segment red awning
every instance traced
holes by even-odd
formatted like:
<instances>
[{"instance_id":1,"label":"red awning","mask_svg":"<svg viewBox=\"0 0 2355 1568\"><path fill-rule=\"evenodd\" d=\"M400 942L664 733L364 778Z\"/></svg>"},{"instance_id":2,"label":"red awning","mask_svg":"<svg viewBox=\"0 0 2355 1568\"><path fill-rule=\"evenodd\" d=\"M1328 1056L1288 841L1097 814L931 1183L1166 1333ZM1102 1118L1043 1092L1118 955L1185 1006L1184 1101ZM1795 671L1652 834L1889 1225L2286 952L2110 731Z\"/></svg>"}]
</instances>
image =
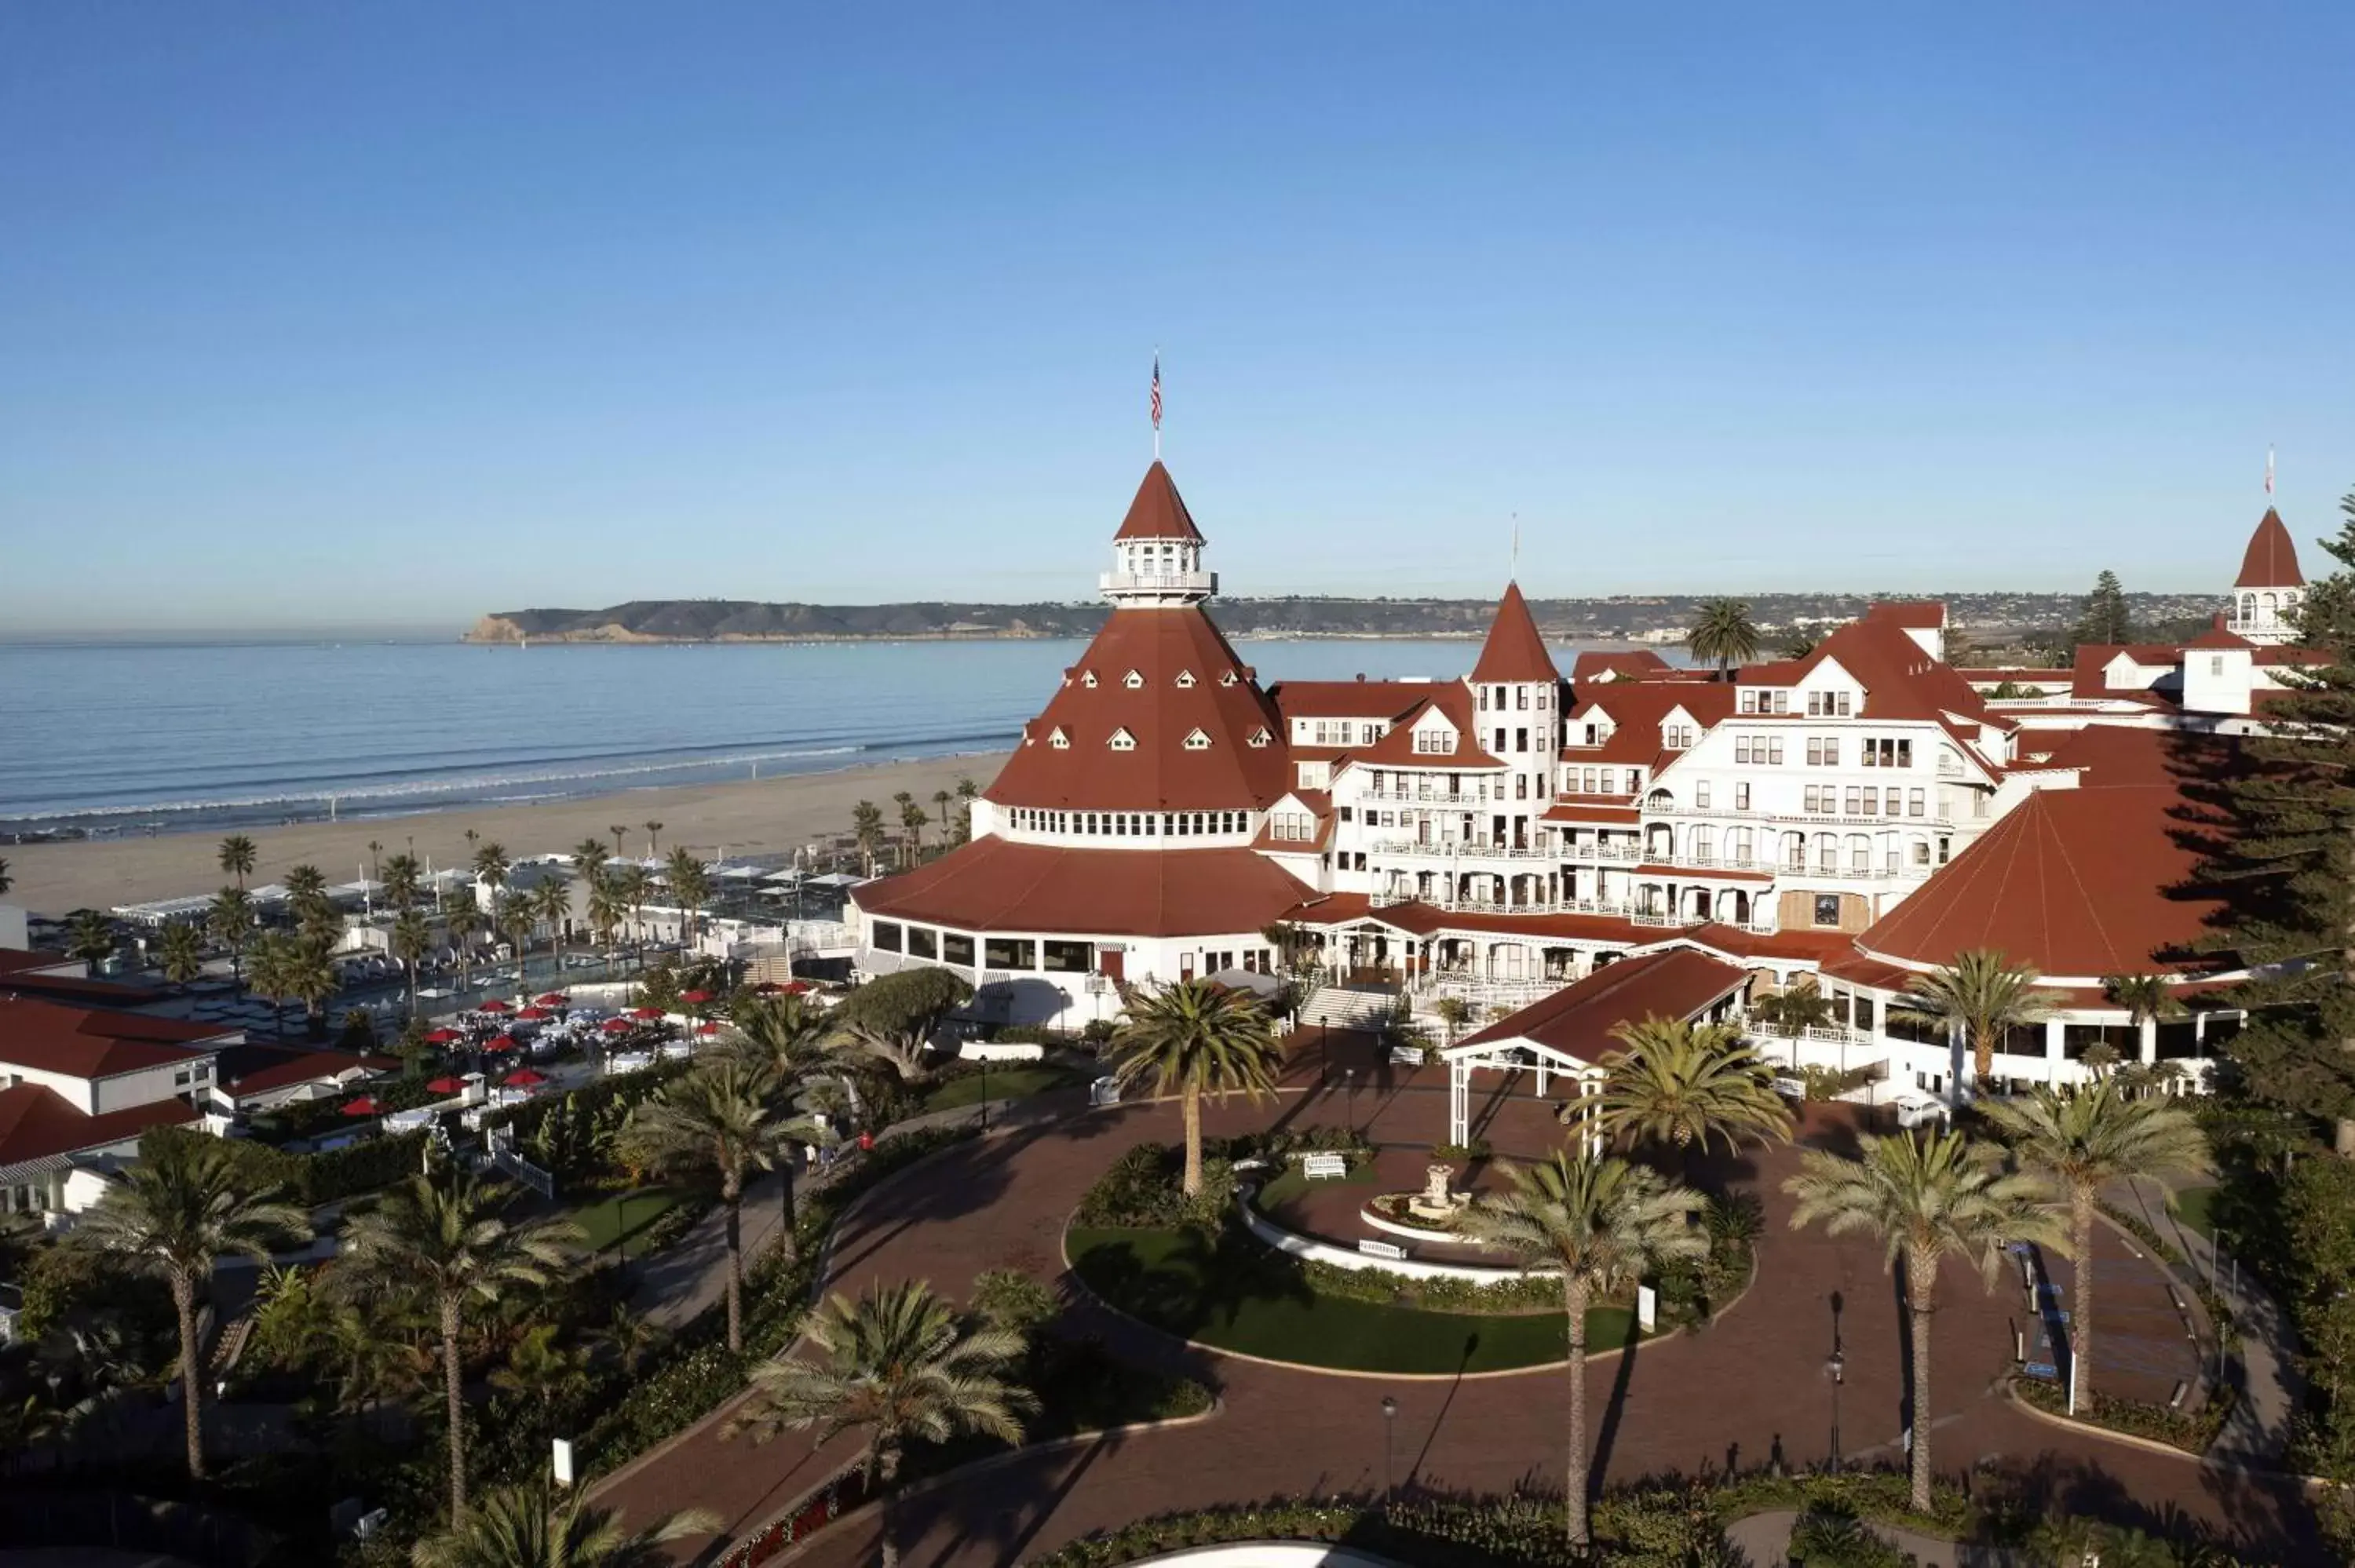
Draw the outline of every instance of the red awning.
<instances>
[{"instance_id":1,"label":"red awning","mask_svg":"<svg viewBox=\"0 0 2355 1568\"><path fill-rule=\"evenodd\" d=\"M456 1043L464 1039L464 1034L459 1031L444 1027L432 1031L423 1036L425 1043L437 1045L445 1045Z\"/></svg>"},{"instance_id":2,"label":"red awning","mask_svg":"<svg viewBox=\"0 0 2355 1568\"><path fill-rule=\"evenodd\" d=\"M380 1114L381 1108L378 1101L370 1097L361 1097L341 1106L342 1114L350 1117L371 1117Z\"/></svg>"},{"instance_id":3,"label":"red awning","mask_svg":"<svg viewBox=\"0 0 2355 1568\"><path fill-rule=\"evenodd\" d=\"M633 1032L634 1026L628 1019L615 1018L607 1021L601 1026L603 1033L611 1034L622 1034Z\"/></svg>"},{"instance_id":4,"label":"red awning","mask_svg":"<svg viewBox=\"0 0 2355 1568\"><path fill-rule=\"evenodd\" d=\"M534 999L536 1005L553 1008L568 1005L569 998L565 993L552 992L543 993Z\"/></svg>"},{"instance_id":5,"label":"red awning","mask_svg":"<svg viewBox=\"0 0 2355 1568\"><path fill-rule=\"evenodd\" d=\"M485 1043L483 1048L485 1052L502 1053L516 1050L518 1043L510 1035L501 1034Z\"/></svg>"},{"instance_id":6,"label":"red awning","mask_svg":"<svg viewBox=\"0 0 2355 1568\"><path fill-rule=\"evenodd\" d=\"M503 1014L512 1011L512 1005L502 1000L493 999L478 1005L475 1011L487 1013Z\"/></svg>"},{"instance_id":7,"label":"red awning","mask_svg":"<svg viewBox=\"0 0 2355 1568\"><path fill-rule=\"evenodd\" d=\"M527 1067L506 1076L503 1081L503 1086L524 1088L538 1086L548 1082L545 1076Z\"/></svg>"},{"instance_id":8,"label":"red awning","mask_svg":"<svg viewBox=\"0 0 2355 1568\"><path fill-rule=\"evenodd\" d=\"M445 1095L462 1092L465 1086L464 1081L452 1076L442 1076L428 1082L425 1087L431 1093Z\"/></svg>"},{"instance_id":9,"label":"red awning","mask_svg":"<svg viewBox=\"0 0 2355 1568\"><path fill-rule=\"evenodd\" d=\"M523 1008L516 1015L518 1022L538 1022L544 1021L553 1016L552 1012L537 1006Z\"/></svg>"},{"instance_id":10,"label":"red awning","mask_svg":"<svg viewBox=\"0 0 2355 1568\"><path fill-rule=\"evenodd\" d=\"M628 1016L642 1022L660 1022L666 1015L661 1010L649 1007L641 1007L632 1011Z\"/></svg>"}]
</instances>

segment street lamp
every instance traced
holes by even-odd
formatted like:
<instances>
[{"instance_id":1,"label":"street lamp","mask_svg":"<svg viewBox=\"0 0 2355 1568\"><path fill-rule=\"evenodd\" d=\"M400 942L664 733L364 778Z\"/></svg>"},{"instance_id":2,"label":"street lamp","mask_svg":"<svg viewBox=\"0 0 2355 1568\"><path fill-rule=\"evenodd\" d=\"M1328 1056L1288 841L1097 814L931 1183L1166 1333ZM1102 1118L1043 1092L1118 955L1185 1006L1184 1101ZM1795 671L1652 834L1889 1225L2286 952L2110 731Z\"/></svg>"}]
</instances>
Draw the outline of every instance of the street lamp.
<instances>
[{"instance_id":1,"label":"street lamp","mask_svg":"<svg viewBox=\"0 0 2355 1568\"><path fill-rule=\"evenodd\" d=\"M1830 1468L1837 1474L1841 1465L1840 1392L1844 1383L1844 1353L1836 1348L1826 1361L1826 1371L1832 1383L1832 1412L1830 1439Z\"/></svg>"},{"instance_id":2,"label":"street lamp","mask_svg":"<svg viewBox=\"0 0 2355 1568\"><path fill-rule=\"evenodd\" d=\"M1352 1133L1356 1130L1354 1109L1355 1089L1355 1067L1344 1067L1348 1125Z\"/></svg>"},{"instance_id":3,"label":"street lamp","mask_svg":"<svg viewBox=\"0 0 2355 1568\"><path fill-rule=\"evenodd\" d=\"M1391 1439L1398 1405L1394 1397L1385 1395L1380 1402L1380 1409L1384 1421L1384 1510L1386 1514L1393 1499L1392 1467L1392 1443Z\"/></svg>"},{"instance_id":4,"label":"street lamp","mask_svg":"<svg viewBox=\"0 0 2355 1568\"><path fill-rule=\"evenodd\" d=\"M989 1100L987 1090L987 1073L989 1057L985 1054L980 1058L980 1078L981 1089L979 1128L982 1132L986 1132Z\"/></svg>"}]
</instances>

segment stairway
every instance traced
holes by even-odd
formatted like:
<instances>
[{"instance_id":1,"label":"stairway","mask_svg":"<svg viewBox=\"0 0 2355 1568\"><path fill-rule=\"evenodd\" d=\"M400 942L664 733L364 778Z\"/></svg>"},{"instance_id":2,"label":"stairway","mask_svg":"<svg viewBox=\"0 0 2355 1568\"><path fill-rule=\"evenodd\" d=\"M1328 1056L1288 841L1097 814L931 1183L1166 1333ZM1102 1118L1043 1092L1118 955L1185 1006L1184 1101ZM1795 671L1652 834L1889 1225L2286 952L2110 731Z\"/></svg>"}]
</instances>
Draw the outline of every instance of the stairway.
<instances>
[{"instance_id":1,"label":"stairway","mask_svg":"<svg viewBox=\"0 0 2355 1568\"><path fill-rule=\"evenodd\" d=\"M1344 1029L1379 1030L1391 1018L1397 1007L1398 992L1392 988L1343 984L1329 984L1320 987L1300 1012L1303 1026Z\"/></svg>"}]
</instances>

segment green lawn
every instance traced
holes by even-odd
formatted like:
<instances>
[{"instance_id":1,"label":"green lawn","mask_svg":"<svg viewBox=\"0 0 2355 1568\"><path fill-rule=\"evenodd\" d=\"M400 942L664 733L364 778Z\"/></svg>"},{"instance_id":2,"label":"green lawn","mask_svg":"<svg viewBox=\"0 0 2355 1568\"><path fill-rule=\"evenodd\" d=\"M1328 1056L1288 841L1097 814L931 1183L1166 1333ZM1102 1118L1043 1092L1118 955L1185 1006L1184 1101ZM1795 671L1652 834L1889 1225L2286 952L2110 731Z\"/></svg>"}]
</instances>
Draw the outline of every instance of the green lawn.
<instances>
[{"instance_id":1,"label":"green lawn","mask_svg":"<svg viewBox=\"0 0 2355 1568\"><path fill-rule=\"evenodd\" d=\"M1340 1178L1321 1178L1312 1181L1305 1176L1300 1162L1293 1161L1280 1173L1266 1181L1258 1193L1257 1203L1263 1210L1273 1209L1302 1196L1316 1188L1337 1184L1371 1186L1377 1181L1377 1168L1369 1160L1352 1167L1348 1174Z\"/></svg>"},{"instance_id":2,"label":"green lawn","mask_svg":"<svg viewBox=\"0 0 2355 1568\"><path fill-rule=\"evenodd\" d=\"M2213 1208L2220 1190L2212 1185L2181 1189L2177 1194L2179 1220L2183 1226L2212 1241L2214 1234Z\"/></svg>"},{"instance_id":3,"label":"green lawn","mask_svg":"<svg viewBox=\"0 0 2355 1568\"><path fill-rule=\"evenodd\" d=\"M1212 1346L1273 1360L1359 1371L1437 1374L1508 1370L1562 1360L1566 1337L1560 1314L1490 1315L1433 1311L1316 1294L1300 1282L1297 1271L1249 1239L1231 1234L1215 1245L1190 1232L1073 1229L1067 1238L1076 1270L1091 1289L1118 1308L1172 1333ZM1588 1314L1589 1351L1613 1350L1627 1342L1633 1314L1608 1307Z\"/></svg>"},{"instance_id":4,"label":"green lawn","mask_svg":"<svg viewBox=\"0 0 2355 1568\"><path fill-rule=\"evenodd\" d=\"M1000 1067L993 1065L986 1075L978 1073L956 1077L938 1086L924 1098L923 1110L936 1112L980 1104L986 1083L989 1102L996 1103L1085 1082L1085 1075L1071 1067L1040 1064L1024 1064Z\"/></svg>"},{"instance_id":5,"label":"green lawn","mask_svg":"<svg viewBox=\"0 0 2355 1568\"><path fill-rule=\"evenodd\" d=\"M681 1202L684 1194L673 1188L653 1187L624 1193L609 1194L568 1211L565 1216L581 1227L584 1233L583 1249L594 1253L612 1247L623 1238L634 1241L660 1216Z\"/></svg>"}]
</instances>

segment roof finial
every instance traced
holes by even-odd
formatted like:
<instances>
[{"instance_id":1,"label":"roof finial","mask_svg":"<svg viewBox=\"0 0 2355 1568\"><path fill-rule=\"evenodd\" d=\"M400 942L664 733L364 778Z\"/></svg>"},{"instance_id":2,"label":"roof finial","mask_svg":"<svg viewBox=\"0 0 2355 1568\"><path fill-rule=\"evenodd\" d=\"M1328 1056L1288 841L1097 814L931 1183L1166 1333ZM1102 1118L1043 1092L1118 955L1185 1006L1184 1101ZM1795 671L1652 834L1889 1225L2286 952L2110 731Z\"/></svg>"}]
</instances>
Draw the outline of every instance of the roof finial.
<instances>
[{"instance_id":1,"label":"roof finial","mask_svg":"<svg viewBox=\"0 0 2355 1568\"><path fill-rule=\"evenodd\" d=\"M1163 410L1158 345L1154 350L1150 398L1150 414L1153 431L1153 457L1156 463L1161 461L1160 430Z\"/></svg>"}]
</instances>

